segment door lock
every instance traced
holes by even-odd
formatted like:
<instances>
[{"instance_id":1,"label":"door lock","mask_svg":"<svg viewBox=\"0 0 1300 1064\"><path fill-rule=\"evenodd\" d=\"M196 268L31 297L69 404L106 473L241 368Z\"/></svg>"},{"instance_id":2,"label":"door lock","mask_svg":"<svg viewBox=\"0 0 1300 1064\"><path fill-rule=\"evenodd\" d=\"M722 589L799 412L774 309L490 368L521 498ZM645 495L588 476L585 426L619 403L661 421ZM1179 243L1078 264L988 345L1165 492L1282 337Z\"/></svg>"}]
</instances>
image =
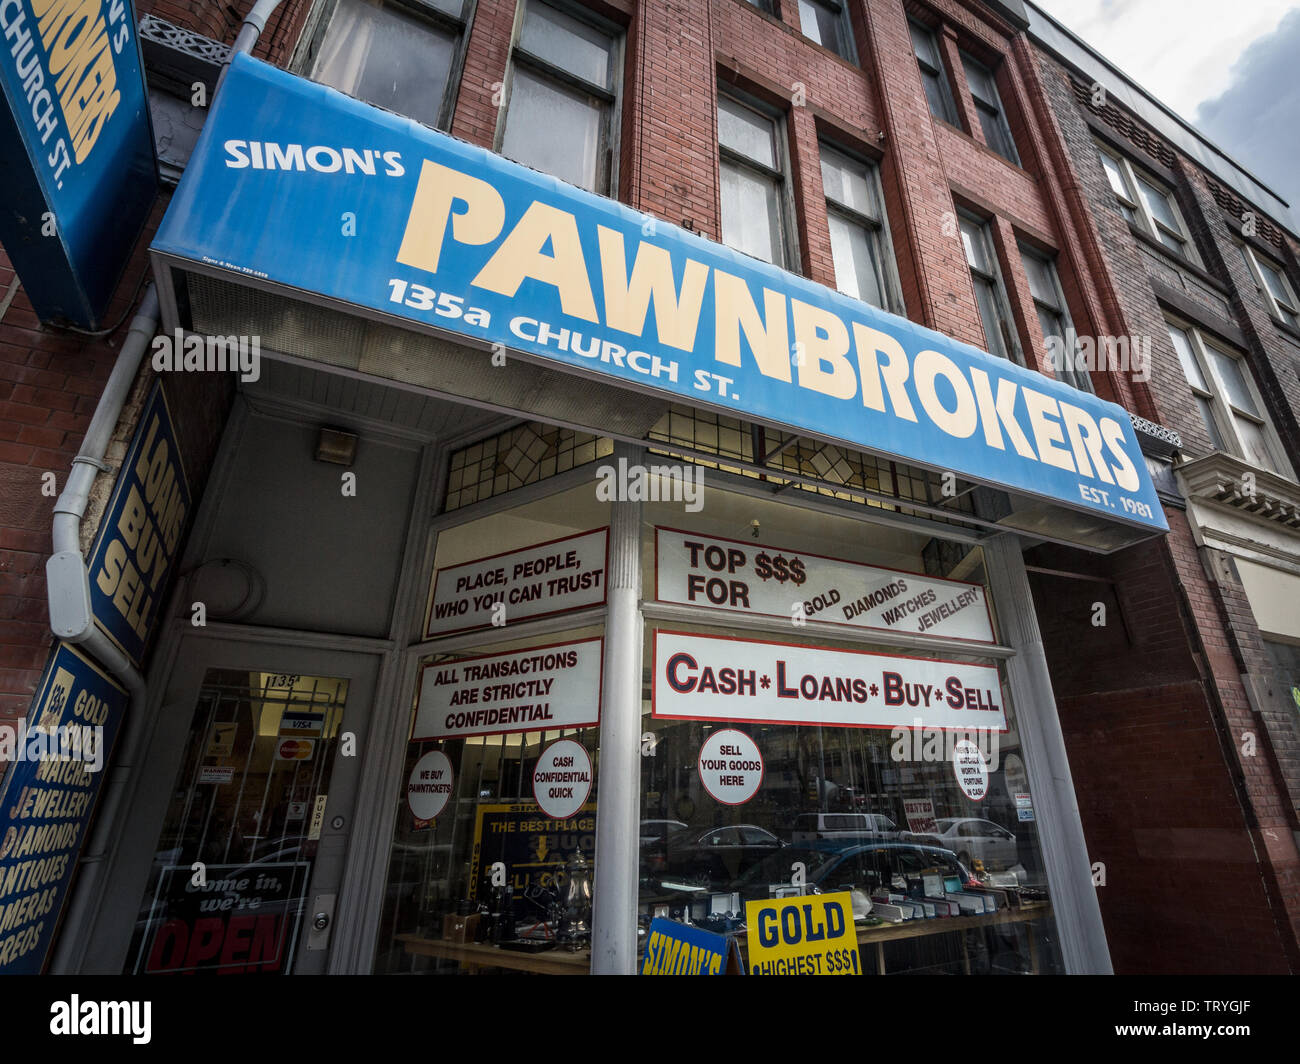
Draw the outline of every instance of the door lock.
<instances>
[{"instance_id":1,"label":"door lock","mask_svg":"<svg viewBox=\"0 0 1300 1064\"><path fill-rule=\"evenodd\" d=\"M330 915L325 912L319 912L314 915L312 923L313 928L317 931L325 931L328 927L330 923Z\"/></svg>"},{"instance_id":2,"label":"door lock","mask_svg":"<svg viewBox=\"0 0 1300 1064\"><path fill-rule=\"evenodd\" d=\"M306 949L310 951L324 950L328 948L332 922L336 906L336 894L319 894L314 897L310 909L306 910L311 913L307 935Z\"/></svg>"}]
</instances>

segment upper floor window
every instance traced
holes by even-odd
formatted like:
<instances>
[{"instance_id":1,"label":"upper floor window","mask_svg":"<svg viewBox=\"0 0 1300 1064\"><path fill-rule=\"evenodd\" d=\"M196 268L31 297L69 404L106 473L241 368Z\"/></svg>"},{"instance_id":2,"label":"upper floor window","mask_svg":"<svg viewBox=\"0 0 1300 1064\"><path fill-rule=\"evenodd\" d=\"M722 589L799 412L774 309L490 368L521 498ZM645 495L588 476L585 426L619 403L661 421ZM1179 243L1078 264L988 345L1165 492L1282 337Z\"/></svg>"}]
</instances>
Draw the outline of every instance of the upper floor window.
<instances>
[{"instance_id":1,"label":"upper floor window","mask_svg":"<svg viewBox=\"0 0 1300 1064\"><path fill-rule=\"evenodd\" d=\"M1263 293L1273 314L1277 319L1294 328L1300 328L1300 303L1282 267L1244 245L1238 245L1240 251L1253 280Z\"/></svg>"},{"instance_id":2,"label":"upper floor window","mask_svg":"<svg viewBox=\"0 0 1300 1064\"><path fill-rule=\"evenodd\" d=\"M440 129L449 125L454 94L452 83L464 29L464 13L471 0L337 0L311 72L312 78L357 98Z\"/></svg>"},{"instance_id":3,"label":"upper floor window","mask_svg":"<svg viewBox=\"0 0 1300 1064\"><path fill-rule=\"evenodd\" d=\"M805 37L824 46L850 62L855 61L855 53L852 43L846 7L835 0L798 0L799 15L801 30Z\"/></svg>"},{"instance_id":4,"label":"upper floor window","mask_svg":"<svg viewBox=\"0 0 1300 1064\"><path fill-rule=\"evenodd\" d=\"M1195 261L1187 228L1172 193L1136 168L1124 157L1099 146L1098 151L1109 182L1124 216L1129 222L1183 257Z\"/></svg>"},{"instance_id":5,"label":"upper floor window","mask_svg":"<svg viewBox=\"0 0 1300 1064\"><path fill-rule=\"evenodd\" d=\"M1020 361L1019 352L1015 344L1013 327L987 226L974 218L962 214L959 221L962 240L976 297L976 303L985 334L988 351L996 356Z\"/></svg>"},{"instance_id":6,"label":"upper floor window","mask_svg":"<svg viewBox=\"0 0 1300 1064\"><path fill-rule=\"evenodd\" d=\"M745 253L783 267L789 263L786 240L785 174L785 151L776 119L736 99L720 94L718 100L718 119L721 180L721 234L723 242Z\"/></svg>"},{"instance_id":7,"label":"upper floor window","mask_svg":"<svg viewBox=\"0 0 1300 1064\"><path fill-rule=\"evenodd\" d=\"M773 14L773 0L746 0L746 2L764 12L769 14Z\"/></svg>"},{"instance_id":8,"label":"upper floor window","mask_svg":"<svg viewBox=\"0 0 1300 1064\"><path fill-rule=\"evenodd\" d=\"M1037 316L1049 354L1058 351L1061 356L1053 361L1053 368L1057 378L1083 391L1093 391L1087 366L1078 365L1076 356L1075 334L1055 265L1050 259L1031 249L1021 246L1022 263L1027 277Z\"/></svg>"},{"instance_id":9,"label":"upper floor window","mask_svg":"<svg viewBox=\"0 0 1300 1064\"><path fill-rule=\"evenodd\" d=\"M1171 339L1215 450L1231 454L1257 466L1288 476L1290 472L1282 456L1281 447L1242 359L1207 339L1198 329L1167 322Z\"/></svg>"},{"instance_id":10,"label":"upper floor window","mask_svg":"<svg viewBox=\"0 0 1300 1064\"><path fill-rule=\"evenodd\" d=\"M896 305L887 269L887 238L875 167L851 157L823 143L821 147L821 166L834 264L836 287L840 292L886 310Z\"/></svg>"},{"instance_id":11,"label":"upper floor window","mask_svg":"<svg viewBox=\"0 0 1300 1064\"><path fill-rule=\"evenodd\" d=\"M954 126L958 125L957 112L940 54L938 43L932 31L917 22L908 20L914 54L918 63L928 104L932 115Z\"/></svg>"},{"instance_id":12,"label":"upper floor window","mask_svg":"<svg viewBox=\"0 0 1300 1064\"><path fill-rule=\"evenodd\" d=\"M963 51L961 58L987 147L1018 166L1020 161L995 81L993 72Z\"/></svg>"},{"instance_id":13,"label":"upper floor window","mask_svg":"<svg viewBox=\"0 0 1300 1064\"><path fill-rule=\"evenodd\" d=\"M591 191L609 196L614 184L612 145L617 116L620 57L619 40L613 29L536 0L526 0L522 25L512 54L513 66L500 140L500 152L507 157Z\"/></svg>"}]
</instances>

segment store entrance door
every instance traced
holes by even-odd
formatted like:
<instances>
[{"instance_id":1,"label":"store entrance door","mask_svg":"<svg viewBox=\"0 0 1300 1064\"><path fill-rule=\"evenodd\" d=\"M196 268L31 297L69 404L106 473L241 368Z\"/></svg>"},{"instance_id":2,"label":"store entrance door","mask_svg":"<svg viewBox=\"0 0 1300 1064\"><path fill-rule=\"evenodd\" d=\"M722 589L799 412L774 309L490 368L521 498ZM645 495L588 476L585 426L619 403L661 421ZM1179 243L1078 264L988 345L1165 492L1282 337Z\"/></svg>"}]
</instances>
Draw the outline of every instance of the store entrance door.
<instances>
[{"instance_id":1,"label":"store entrance door","mask_svg":"<svg viewBox=\"0 0 1300 1064\"><path fill-rule=\"evenodd\" d=\"M378 665L373 655L190 636L182 647L169 691L178 694L175 712L191 714L182 752L167 763L179 765L153 857L126 966L134 973L311 974L327 971L360 760Z\"/></svg>"}]
</instances>

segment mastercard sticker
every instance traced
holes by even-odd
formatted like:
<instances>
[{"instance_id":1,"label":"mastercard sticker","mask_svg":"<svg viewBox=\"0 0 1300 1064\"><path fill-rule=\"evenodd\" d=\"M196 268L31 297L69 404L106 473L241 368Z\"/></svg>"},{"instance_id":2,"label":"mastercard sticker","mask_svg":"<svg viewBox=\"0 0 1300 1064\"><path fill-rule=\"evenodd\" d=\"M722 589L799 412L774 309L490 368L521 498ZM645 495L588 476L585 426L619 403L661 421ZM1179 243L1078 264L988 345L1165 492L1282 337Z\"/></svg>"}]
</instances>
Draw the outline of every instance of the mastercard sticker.
<instances>
[{"instance_id":1,"label":"mastercard sticker","mask_svg":"<svg viewBox=\"0 0 1300 1064\"><path fill-rule=\"evenodd\" d=\"M314 752L315 740L301 739L290 739L280 739L277 744L275 756L276 760L308 760L312 757Z\"/></svg>"}]
</instances>

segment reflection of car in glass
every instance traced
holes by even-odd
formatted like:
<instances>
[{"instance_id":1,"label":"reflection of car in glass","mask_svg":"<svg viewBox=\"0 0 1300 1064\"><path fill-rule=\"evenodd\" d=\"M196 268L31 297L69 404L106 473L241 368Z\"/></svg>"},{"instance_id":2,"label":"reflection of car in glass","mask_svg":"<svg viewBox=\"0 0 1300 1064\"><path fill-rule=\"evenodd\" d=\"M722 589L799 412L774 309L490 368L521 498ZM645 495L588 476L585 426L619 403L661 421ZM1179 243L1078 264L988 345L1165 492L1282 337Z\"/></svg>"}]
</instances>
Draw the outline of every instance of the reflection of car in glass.
<instances>
[{"instance_id":1,"label":"reflection of car in glass","mask_svg":"<svg viewBox=\"0 0 1300 1064\"><path fill-rule=\"evenodd\" d=\"M791 835L793 844L807 844L822 839L848 839L856 836L873 839L896 839L899 835L899 828L890 818L882 814L862 813L806 813L797 815Z\"/></svg>"},{"instance_id":2,"label":"reflection of car in glass","mask_svg":"<svg viewBox=\"0 0 1300 1064\"><path fill-rule=\"evenodd\" d=\"M772 833L758 826L741 824L707 829L691 828L675 830L668 835L663 852L663 867L668 873L723 887L732 883L757 863L775 851L784 847L785 843Z\"/></svg>"},{"instance_id":3,"label":"reflection of car in glass","mask_svg":"<svg viewBox=\"0 0 1300 1064\"><path fill-rule=\"evenodd\" d=\"M660 843L672 832L687 828L688 825L681 821L663 819L665 820L644 820L640 822L639 837L639 843L642 848Z\"/></svg>"},{"instance_id":4,"label":"reflection of car in glass","mask_svg":"<svg viewBox=\"0 0 1300 1064\"><path fill-rule=\"evenodd\" d=\"M936 830L929 833L910 835L907 840L923 844L940 846L956 853L964 865L970 866L972 860L981 860L989 871L1006 869L1017 862L1016 835L991 821L975 818L940 818L935 821Z\"/></svg>"},{"instance_id":5,"label":"reflection of car in glass","mask_svg":"<svg viewBox=\"0 0 1300 1064\"><path fill-rule=\"evenodd\" d=\"M823 842L808 846L788 847L760 862L738 881L736 887L745 899L761 899L791 885L792 867L796 861L804 864L806 891L816 887L822 893L857 889L869 896L878 891L906 892L908 878L934 871L946 877L959 876L963 884L976 885L971 874L950 850L907 842L881 841L876 843L841 845Z\"/></svg>"}]
</instances>

